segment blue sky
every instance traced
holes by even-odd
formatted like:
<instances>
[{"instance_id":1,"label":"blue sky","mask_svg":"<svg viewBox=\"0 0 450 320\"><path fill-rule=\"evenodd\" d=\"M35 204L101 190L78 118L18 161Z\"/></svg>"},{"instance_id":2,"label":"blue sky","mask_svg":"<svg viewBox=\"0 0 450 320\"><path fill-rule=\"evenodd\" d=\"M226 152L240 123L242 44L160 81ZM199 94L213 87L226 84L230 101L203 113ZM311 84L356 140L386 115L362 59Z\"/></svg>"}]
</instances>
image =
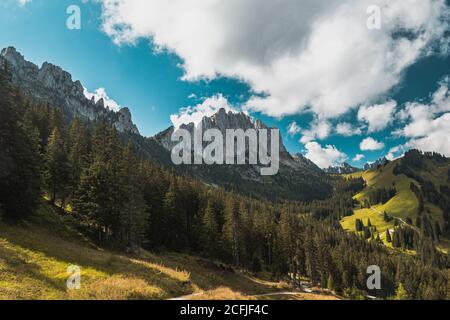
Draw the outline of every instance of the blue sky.
<instances>
[{"instance_id":1,"label":"blue sky","mask_svg":"<svg viewBox=\"0 0 450 320\"><path fill-rule=\"evenodd\" d=\"M246 21L245 30L242 35L233 31L225 13L211 19L212 23L223 20L219 27L207 25L211 15L205 8L197 8L200 15L188 20L185 30L201 30L206 33L192 34L163 23L149 13L158 8L162 16L182 20L190 16L176 16L178 7L168 8L158 0L148 2L142 11L149 10L148 21L142 24L139 16L127 7L110 8L94 1L60 0L33 0L21 6L18 0L4 0L0 5L0 47L14 46L29 60L39 65L46 60L68 71L91 92L99 88L105 88L108 95L118 103L131 109L134 121L143 135L151 136L171 125L170 115L179 113L181 108L201 104L205 99L219 95L225 97L230 108L249 110L250 114L282 130L285 143L291 152L302 152L323 166L345 160L357 167L394 151L391 155L397 156L411 146L426 146L440 137L443 143L431 144L439 152L447 154L449 148L447 115L450 99L446 91L439 103L431 97L437 90L449 87L445 81L450 72L450 57L442 52L446 43L433 47L434 43L447 33L435 31L446 25L413 20L428 34L423 42L428 41L412 59L401 51L394 51L396 57L403 54L401 61L378 62L384 55L382 47L378 52L369 48L378 44L370 43L361 50L361 55L372 54L365 63L368 71L367 77L357 78L352 76L361 72L357 59L348 56L345 38L341 43L326 42L327 23L316 31L299 24L293 34L289 34L290 27L279 23L280 30L273 27L265 31L266 37L257 32L261 25ZM69 30L66 26L67 6L77 4L81 10L81 30ZM292 52L305 59L308 51L317 52L317 45L324 47L320 54L314 53L311 65L320 65L316 70L302 65L300 60L279 59L278 53L290 58ZM435 126L428 128L415 115L420 108L407 104L416 101L429 108L440 109L426 114ZM334 21L339 21L338 10L314 6L310 9L325 16L335 16ZM213 51L217 34L224 35L226 50ZM336 127L340 123L350 124L351 133L338 135ZM387 38L390 42L386 48L391 48L397 43L380 32L376 37L383 44ZM316 44L311 40L307 51L300 48L305 43L296 38L320 39ZM391 110L390 120L373 114L381 111ZM294 121L299 129L289 134L286 130ZM279 21L285 21L286 11L284 7L279 10ZM356 37L348 40L348 47L362 42ZM327 45L337 52L336 57L326 54ZM361 141L372 138L368 148L361 148ZM262 8L261 13L262 23L269 18ZM261 37L252 46L246 46L254 37ZM339 85L347 80L354 90ZM277 98L272 101L258 98L267 95ZM232 8L245 15L246 4L243 9ZM353 161L356 155L364 155L360 161ZM194 22L203 19L205 24L198 26ZM414 29L410 20L405 19L405 24ZM305 80L300 74L303 70L310 81ZM322 66L329 68L319 77ZM392 101L394 110L388 106L380 107ZM426 133L414 135L415 128ZM429 21L436 16L424 17L424 21ZM411 51L420 42L411 43ZM342 64L349 62L348 67L342 70ZM371 142L378 142L384 146L374 146ZM130 32L126 33L123 26L129 26ZM291 68L300 64L300 71ZM367 85L358 87L366 79ZM428 131L436 134L426 137ZM290 61L280 67L282 61ZM342 29L349 27L341 23ZM308 14L305 10L298 14ZM342 79L336 79L342 73Z\"/></svg>"}]
</instances>

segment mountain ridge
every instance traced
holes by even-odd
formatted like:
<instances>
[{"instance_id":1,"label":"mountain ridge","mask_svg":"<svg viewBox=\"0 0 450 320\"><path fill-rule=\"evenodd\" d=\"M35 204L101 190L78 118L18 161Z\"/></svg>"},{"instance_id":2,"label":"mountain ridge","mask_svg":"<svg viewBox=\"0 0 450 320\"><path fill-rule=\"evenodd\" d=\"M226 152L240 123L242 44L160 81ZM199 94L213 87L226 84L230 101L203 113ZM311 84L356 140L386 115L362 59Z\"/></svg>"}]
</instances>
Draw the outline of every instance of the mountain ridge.
<instances>
[{"instance_id":1,"label":"mountain ridge","mask_svg":"<svg viewBox=\"0 0 450 320\"><path fill-rule=\"evenodd\" d=\"M120 132L124 142L131 140L135 145L138 153L163 165L188 174L202 181L207 184L220 186L232 191L241 192L250 196L261 197L272 200L291 200L308 201L325 198L331 195L332 189L329 179L325 173L313 163L300 154L292 156L285 147L280 136L280 167L279 174L271 177L261 177L258 165L192 165L176 166L171 162L170 148L173 144L170 138L175 128L171 127L152 137L142 137L132 121L131 112L127 107L116 112L109 110L102 99L96 102L93 98L89 100L84 94L84 89L80 81L73 81L71 74L60 67L47 62L42 63L41 68L29 61L13 47L9 47L2 50L0 56L0 66L8 68L12 76L11 81L27 99L40 104L45 104L61 109L69 119L76 117L92 122L106 119ZM255 120L243 113L227 113L223 110L219 110L215 115L201 119L204 129L219 128L222 132L226 129L269 129L269 127L259 120ZM188 124L183 127L193 131L193 124Z\"/></svg>"},{"instance_id":2,"label":"mountain ridge","mask_svg":"<svg viewBox=\"0 0 450 320\"><path fill-rule=\"evenodd\" d=\"M359 171L361 171L363 170L352 166L346 162L345 162L338 166L331 166L328 168L324 170L326 172L330 174L348 174L355 173Z\"/></svg>"},{"instance_id":3,"label":"mountain ridge","mask_svg":"<svg viewBox=\"0 0 450 320\"><path fill-rule=\"evenodd\" d=\"M103 99L99 99L96 103L95 98L89 99L84 95L84 88L79 80L73 81L71 74L60 67L52 64L48 62L44 62L40 68L32 62L26 60L24 56L13 47L9 47L1 50L0 57L0 64L3 68L6 62L12 77L12 84L18 87L24 96L36 103L47 104L61 108L72 117L78 117L90 121L94 121L104 118L108 119L119 132L130 132L135 134L139 134L139 130L133 122L130 110L127 108L123 108L116 112L109 110Z\"/></svg>"}]
</instances>

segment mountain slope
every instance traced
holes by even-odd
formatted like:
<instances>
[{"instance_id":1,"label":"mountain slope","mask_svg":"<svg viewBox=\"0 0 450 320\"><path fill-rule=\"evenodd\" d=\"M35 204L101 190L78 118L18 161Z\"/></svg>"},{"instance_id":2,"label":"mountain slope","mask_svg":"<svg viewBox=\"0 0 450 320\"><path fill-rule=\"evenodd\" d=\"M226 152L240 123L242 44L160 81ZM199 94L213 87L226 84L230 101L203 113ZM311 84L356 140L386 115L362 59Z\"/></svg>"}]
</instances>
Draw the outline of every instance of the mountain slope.
<instances>
[{"instance_id":1,"label":"mountain slope","mask_svg":"<svg viewBox=\"0 0 450 320\"><path fill-rule=\"evenodd\" d=\"M262 197L273 200L280 200L285 199L306 201L316 199L323 199L331 195L331 187L327 176L313 163L299 154L293 156L288 152L280 137L280 166L279 173L274 176L260 176L261 165L182 165L180 168L209 184L222 186L232 190L238 191L250 196ZM245 131L249 129L271 129L262 122L254 119L243 113L226 112L223 108L216 113L210 117L204 117L201 123L203 130L212 129L218 129L225 138L227 129L241 129ZM175 130L173 126L154 136L155 141L165 148L167 152L171 151L175 143L171 141L171 137ZM188 130L193 135L196 126L192 123L180 126L180 129Z\"/></svg>"},{"instance_id":2,"label":"mountain slope","mask_svg":"<svg viewBox=\"0 0 450 320\"><path fill-rule=\"evenodd\" d=\"M124 144L131 140L140 155L185 174L191 175L207 184L220 186L237 192L256 197L262 197L273 200L282 200L286 199L306 201L330 197L332 190L328 177L315 165L301 155L290 155L281 141L280 170L278 175L271 177L262 177L257 166L248 165L240 166L174 166L171 160L170 149L172 145L170 138L174 128L169 128L152 138L146 138L140 135L132 120L130 111L125 107L117 112L109 110L102 99L96 102L88 99L84 96L82 84L78 81L73 81L71 75L59 67L46 62L40 68L27 60L12 46L1 51L0 58L0 67L9 69L12 77L11 81L13 85L17 87L26 98L36 103L48 105L62 110L68 120L77 117L87 122L94 123L99 120L104 119L110 123L121 133ZM218 128L222 131L227 129L268 128L261 122L250 118L244 114L228 114L221 110L217 114L203 120L204 128ZM185 126L192 130L192 125Z\"/></svg>"},{"instance_id":3,"label":"mountain slope","mask_svg":"<svg viewBox=\"0 0 450 320\"><path fill-rule=\"evenodd\" d=\"M156 255L142 250L139 254L125 255L96 247L77 232L70 217L62 217L55 213L52 207L44 204L33 221L20 226L7 225L0 222L0 299L25 299L64 300L68 299L111 300L134 299L166 299L189 295L196 299L257 299L253 296L289 291L293 291L286 284L267 281L242 273L225 265L200 258L186 255L171 253ZM81 290L67 290L66 281L69 275L66 270L71 264L81 267ZM336 299L332 296L320 295L297 292L296 299ZM283 299L284 295L280 294L278 298Z\"/></svg>"},{"instance_id":4,"label":"mountain slope","mask_svg":"<svg viewBox=\"0 0 450 320\"><path fill-rule=\"evenodd\" d=\"M417 226L418 220L425 218L433 225L438 223L444 236L448 237L448 205L450 197L448 193L450 166L450 159L434 154L423 154L413 149L402 158L363 172L347 175L347 177L361 177L367 182L367 187L353 197L361 204L355 210L354 215L344 218L341 222L344 229L355 232L355 224L357 219L361 219L365 225L370 218L372 225L376 226L380 233L384 233L387 229L392 229L396 223ZM395 195L384 203L368 203L379 190L395 188ZM385 212L394 219L387 222L384 217Z\"/></svg>"},{"instance_id":5,"label":"mountain slope","mask_svg":"<svg viewBox=\"0 0 450 320\"><path fill-rule=\"evenodd\" d=\"M11 80L13 85L18 87L23 95L35 103L45 104L62 109L68 118L78 117L81 119L89 121L95 121L102 118L110 121L116 128L120 132L127 132L139 134L137 127L132 123L131 114L128 108L123 108L117 112L109 110L102 99L96 102L94 99L88 100L84 94L84 89L82 85L79 81L73 81L71 75L59 67L45 61L40 68L36 65L28 61L13 47L9 47L2 50L0 56L0 66L2 67L6 64L12 76Z\"/></svg>"}]
</instances>

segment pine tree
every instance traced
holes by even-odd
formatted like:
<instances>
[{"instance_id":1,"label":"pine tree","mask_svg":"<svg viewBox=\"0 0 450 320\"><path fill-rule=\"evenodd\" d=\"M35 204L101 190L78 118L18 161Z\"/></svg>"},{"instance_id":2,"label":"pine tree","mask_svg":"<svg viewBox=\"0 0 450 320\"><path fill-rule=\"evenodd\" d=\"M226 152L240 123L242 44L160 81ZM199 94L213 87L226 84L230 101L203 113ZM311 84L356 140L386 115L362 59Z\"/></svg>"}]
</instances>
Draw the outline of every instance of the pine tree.
<instances>
[{"instance_id":1,"label":"pine tree","mask_svg":"<svg viewBox=\"0 0 450 320\"><path fill-rule=\"evenodd\" d=\"M41 192L41 156L39 152L39 144L37 131L30 121L26 121L22 119L21 115L25 113L24 106L25 105L17 91L10 86L10 75L7 66L0 66L0 118L2 121L0 128L0 205L2 206L5 219L9 219L18 220L31 214L37 209Z\"/></svg>"},{"instance_id":2,"label":"pine tree","mask_svg":"<svg viewBox=\"0 0 450 320\"><path fill-rule=\"evenodd\" d=\"M80 183L83 170L87 169L88 164L89 150L88 146L90 142L86 130L78 118L75 118L72 122L70 127L69 134L69 159L71 170L71 178L72 186L71 184L72 197L75 193L77 188Z\"/></svg>"},{"instance_id":3,"label":"pine tree","mask_svg":"<svg viewBox=\"0 0 450 320\"><path fill-rule=\"evenodd\" d=\"M180 195L178 183L175 178L173 179L168 190L164 196L163 205L163 210L165 217L164 226L164 230L166 233L164 243L167 248L174 250L185 250L187 242L186 227L186 217L180 204Z\"/></svg>"},{"instance_id":4,"label":"pine tree","mask_svg":"<svg viewBox=\"0 0 450 320\"><path fill-rule=\"evenodd\" d=\"M225 206L225 221L223 234L226 242L231 250L231 255L236 266L240 266L241 250L241 223L239 215L239 209L238 204L233 195L229 194L226 199Z\"/></svg>"},{"instance_id":5,"label":"pine tree","mask_svg":"<svg viewBox=\"0 0 450 320\"><path fill-rule=\"evenodd\" d=\"M67 196L68 190L71 185L70 176L71 171L67 152L62 138L60 134L59 129L55 128L50 136L45 156L45 171L44 175L46 183L51 196L51 200L54 204L56 200L59 197L61 201L61 208L64 208L65 201Z\"/></svg>"},{"instance_id":6,"label":"pine tree","mask_svg":"<svg viewBox=\"0 0 450 320\"><path fill-rule=\"evenodd\" d=\"M147 207L143 197L142 184L140 181L140 168L138 163L133 154L133 147L130 143L123 152L121 164L120 182L123 201L120 212L120 226L121 242L128 247L132 247L134 245L139 245L142 241L145 229L145 224L147 220Z\"/></svg>"},{"instance_id":7,"label":"pine tree","mask_svg":"<svg viewBox=\"0 0 450 320\"><path fill-rule=\"evenodd\" d=\"M214 202L214 199L208 199L206 207L203 214L202 223L203 236L202 245L207 255L212 257L216 257L220 250L220 239L219 224L216 210Z\"/></svg>"},{"instance_id":8,"label":"pine tree","mask_svg":"<svg viewBox=\"0 0 450 320\"><path fill-rule=\"evenodd\" d=\"M310 279L312 283L317 284L321 280L318 271L318 262L317 258L318 258L317 254L318 250L313 234L313 230L311 229L307 231L305 239L305 248L306 268L307 274Z\"/></svg>"},{"instance_id":9,"label":"pine tree","mask_svg":"<svg viewBox=\"0 0 450 320\"><path fill-rule=\"evenodd\" d=\"M102 242L108 242L112 236L116 238L120 235L120 213L123 208L124 198L125 194L122 192L120 180L122 150L115 129L102 122L96 127L96 131L92 140L92 162L88 168L82 173L80 186L76 193L74 201L74 212L80 215L86 224L96 232L98 236L98 240Z\"/></svg>"}]
</instances>

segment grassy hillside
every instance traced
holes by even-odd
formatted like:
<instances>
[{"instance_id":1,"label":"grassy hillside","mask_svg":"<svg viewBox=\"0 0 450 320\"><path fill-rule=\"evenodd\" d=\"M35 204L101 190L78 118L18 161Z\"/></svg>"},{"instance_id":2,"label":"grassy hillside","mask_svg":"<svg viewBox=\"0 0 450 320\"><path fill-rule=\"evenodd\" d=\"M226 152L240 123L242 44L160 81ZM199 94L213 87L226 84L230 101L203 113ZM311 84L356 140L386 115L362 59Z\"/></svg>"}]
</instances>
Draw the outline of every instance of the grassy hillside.
<instances>
[{"instance_id":1,"label":"grassy hillside","mask_svg":"<svg viewBox=\"0 0 450 320\"><path fill-rule=\"evenodd\" d=\"M411 190L410 186L413 182L416 186L420 187L419 183L403 174L399 175L394 175L394 169L403 159L399 159L389 163L385 166L379 168L353 174L345 175L347 177L361 177L367 182L367 187L353 197L361 204L355 208L354 215L344 218L340 221L344 229L350 231L355 231L355 221L360 218L366 226L370 218L372 225L375 225L383 238L387 229L393 229L395 220L400 223L405 223L408 218L414 222L418 216L419 206L419 202L416 196ZM424 159L425 169L416 172L417 175L433 183L438 190L441 185L448 185L447 178L447 173L450 168L450 162L438 164L430 159ZM374 205L369 208L363 208L362 204L369 198L370 194L378 189L395 187L397 191L396 195L383 205ZM426 201L425 202L425 210L433 219L443 223L442 209ZM385 212L396 219L389 222L384 221L383 214Z\"/></svg>"},{"instance_id":2,"label":"grassy hillside","mask_svg":"<svg viewBox=\"0 0 450 320\"><path fill-rule=\"evenodd\" d=\"M126 255L98 248L73 229L70 218L62 218L56 214L51 207L43 205L38 216L30 223L14 226L0 223L0 299L166 299L189 295L186 299L257 299L257 295L291 290L286 284L262 280L245 273L236 271L229 267L200 258L180 254L170 253L155 255L142 250L139 254ZM82 274L80 290L66 290L67 269L70 264L80 266ZM299 299L316 299L316 295L299 293Z\"/></svg>"}]
</instances>

